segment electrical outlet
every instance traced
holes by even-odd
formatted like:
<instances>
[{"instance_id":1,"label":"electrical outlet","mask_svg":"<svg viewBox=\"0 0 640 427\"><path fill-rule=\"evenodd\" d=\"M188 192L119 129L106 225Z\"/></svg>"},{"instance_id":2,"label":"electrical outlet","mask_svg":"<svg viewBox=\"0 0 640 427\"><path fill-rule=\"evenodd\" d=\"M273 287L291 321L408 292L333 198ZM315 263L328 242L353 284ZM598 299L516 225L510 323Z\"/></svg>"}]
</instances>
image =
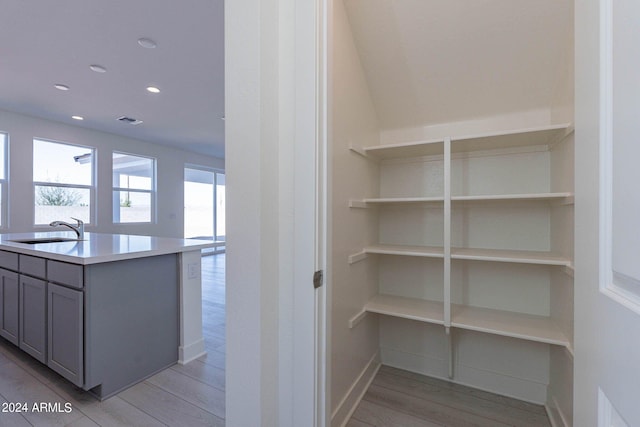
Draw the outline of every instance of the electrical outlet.
<instances>
[{"instance_id":1,"label":"electrical outlet","mask_svg":"<svg viewBox=\"0 0 640 427\"><path fill-rule=\"evenodd\" d=\"M200 265L197 263L188 263L187 266L187 278L190 279L196 279L199 277L200 269Z\"/></svg>"}]
</instances>

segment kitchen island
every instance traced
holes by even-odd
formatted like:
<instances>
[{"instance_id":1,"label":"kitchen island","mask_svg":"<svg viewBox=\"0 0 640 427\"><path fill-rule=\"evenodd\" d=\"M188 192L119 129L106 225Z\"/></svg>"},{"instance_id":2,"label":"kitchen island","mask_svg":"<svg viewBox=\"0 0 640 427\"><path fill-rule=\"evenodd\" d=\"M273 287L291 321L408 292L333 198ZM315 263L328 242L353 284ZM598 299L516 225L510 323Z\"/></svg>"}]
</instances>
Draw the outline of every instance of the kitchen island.
<instances>
[{"instance_id":1,"label":"kitchen island","mask_svg":"<svg viewBox=\"0 0 640 427\"><path fill-rule=\"evenodd\" d=\"M0 335L66 378L102 400L176 363L186 363L205 354L202 333L201 279L201 249L216 246L212 241L144 236L86 233L83 240L77 240L68 232L0 234Z\"/></svg>"}]
</instances>

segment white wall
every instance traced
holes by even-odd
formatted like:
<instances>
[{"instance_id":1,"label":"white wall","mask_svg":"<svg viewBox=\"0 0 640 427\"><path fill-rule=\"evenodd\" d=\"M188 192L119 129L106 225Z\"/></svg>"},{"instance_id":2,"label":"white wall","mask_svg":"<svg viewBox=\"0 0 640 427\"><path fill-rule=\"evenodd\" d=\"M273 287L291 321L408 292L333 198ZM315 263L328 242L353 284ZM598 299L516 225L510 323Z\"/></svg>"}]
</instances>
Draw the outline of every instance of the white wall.
<instances>
[{"instance_id":1,"label":"white wall","mask_svg":"<svg viewBox=\"0 0 640 427\"><path fill-rule=\"evenodd\" d=\"M36 118L0 110L0 132L6 132L9 137L9 204L8 227L1 232L22 232L42 230L33 226L33 141L33 137L94 147L97 151L97 179L96 222L86 227L87 232L138 234L177 237L183 237L183 181L185 164L195 164L215 168L224 169L224 160L151 143ZM111 166L113 150L139 155L157 158L157 222L150 224L113 224L111 219L112 207L112 177Z\"/></svg>"},{"instance_id":2,"label":"white wall","mask_svg":"<svg viewBox=\"0 0 640 427\"><path fill-rule=\"evenodd\" d=\"M379 191L377 165L349 150L349 144L359 147L378 144L379 139L377 119L357 50L354 43L342 0L334 0L333 4L332 27L332 64L330 71L332 85L330 99L332 124L330 138L331 156L330 165L331 187L331 234L332 244L330 251L332 269L331 276L331 349L331 408L333 416L332 425L341 425L366 385L372 370L377 367L378 329L376 316L368 316L353 329L349 329L348 320L360 311L368 299L377 293L377 265L370 260L352 265L348 265L348 256L361 250L363 246L377 241L377 217L375 209L349 209L348 204L349 198L376 197Z\"/></svg>"},{"instance_id":3,"label":"white wall","mask_svg":"<svg viewBox=\"0 0 640 427\"><path fill-rule=\"evenodd\" d=\"M316 20L318 11L315 0L237 0L225 3L225 103L227 210L227 294L226 425L231 427L258 426L314 426L314 402L316 387L323 387L316 383L315 298L317 294L312 285L315 251L316 190L315 183L317 137L316 118ZM317 409L324 412L320 402Z\"/></svg>"},{"instance_id":4,"label":"white wall","mask_svg":"<svg viewBox=\"0 0 640 427\"><path fill-rule=\"evenodd\" d=\"M566 36L558 39L558 43L564 43L563 49L561 49L562 55L555 65L556 69L556 78L553 90L554 94L551 105L551 123L574 123L574 102L575 94L574 86L575 64L575 26L573 18L564 22L564 29ZM570 2L571 12L569 16L574 17L574 2Z\"/></svg>"}]
</instances>

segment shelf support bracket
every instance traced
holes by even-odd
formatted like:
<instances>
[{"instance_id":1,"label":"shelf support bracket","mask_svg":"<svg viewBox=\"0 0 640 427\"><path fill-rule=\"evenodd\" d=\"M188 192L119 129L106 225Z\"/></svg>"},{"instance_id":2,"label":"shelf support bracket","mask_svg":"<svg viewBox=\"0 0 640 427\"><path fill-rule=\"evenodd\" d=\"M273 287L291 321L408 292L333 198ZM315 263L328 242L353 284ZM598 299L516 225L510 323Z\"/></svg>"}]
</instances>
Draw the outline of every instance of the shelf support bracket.
<instances>
[{"instance_id":1,"label":"shelf support bracket","mask_svg":"<svg viewBox=\"0 0 640 427\"><path fill-rule=\"evenodd\" d=\"M349 328L351 329L358 325L367 315L369 313L364 309L348 320Z\"/></svg>"},{"instance_id":2,"label":"shelf support bracket","mask_svg":"<svg viewBox=\"0 0 640 427\"><path fill-rule=\"evenodd\" d=\"M563 272L571 277L574 277L574 273L575 271L573 265L569 265L564 267Z\"/></svg>"},{"instance_id":3,"label":"shelf support bracket","mask_svg":"<svg viewBox=\"0 0 640 427\"><path fill-rule=\"evenodd\" d=\"M368 208L368 207L367 203L363 200L358 200L352 199L350 200L349 201L349 207L352 208Z\"/></svg>"},{"instance_id":4,"label":"shelf support bracket","mask_svg":"<svg viewBox=\"0 0 640 427\"><path fill-rule=\"evenodd\" d=\"M365 259L369 256L367 254L364 250L355 254L350 255L348 259L348 264L353 264Z\"/></svg>"},{"instance_id":5,"label":"shelf support bracket","mask_svg":"<svg viewBox=\"0 0 640 427\"><path fill-rule=\"evenodd\" d=\"M358 147L356 147L351 143L349 143L349 150L363 157L368 159L369 158L364 150Z\"/></svg>"},{"instance_id":6,"label":"shelf support bracket","mask_svg":"<svg viewBox=\"0 0 640 427\"><path fill-rule=\"evenodd\" d=\"M572 124L567 124L567 126L565 130L554 138L548 145L549 149L549 151L562 142L569 136L573 133L575 132L575 126Z\"/></svg>"}]
</instances>

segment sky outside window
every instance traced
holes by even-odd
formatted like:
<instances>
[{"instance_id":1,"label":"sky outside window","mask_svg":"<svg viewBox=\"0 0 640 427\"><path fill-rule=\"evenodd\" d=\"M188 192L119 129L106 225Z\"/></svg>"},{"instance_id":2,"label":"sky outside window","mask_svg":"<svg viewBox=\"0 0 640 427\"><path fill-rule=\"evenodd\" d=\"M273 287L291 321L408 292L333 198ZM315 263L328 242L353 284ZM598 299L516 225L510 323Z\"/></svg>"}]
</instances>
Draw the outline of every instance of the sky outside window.
<instances>
[{"instance_id":1,"label":"sky outside window","mask_svg":"<svg viewBox=\"0 0 640 427\"><path fill-rule=\"evenodd\" d=\"M6 156L7 138L7 134L3 133L0 133L0 179L2 180L6 179L6 166L5 162Z\"/></svg>"},{"instance_id":2,"label":"sky outside window","mask_svg":"<svg viewBox=\"0 0 640 427\"><path fill-rule=\"evenodd\" d=\"M34 140L34 164L33 179L37 182L46 182L92 186L92 148L71 145L38 140Z\"/></svg>"}]
</instances>

